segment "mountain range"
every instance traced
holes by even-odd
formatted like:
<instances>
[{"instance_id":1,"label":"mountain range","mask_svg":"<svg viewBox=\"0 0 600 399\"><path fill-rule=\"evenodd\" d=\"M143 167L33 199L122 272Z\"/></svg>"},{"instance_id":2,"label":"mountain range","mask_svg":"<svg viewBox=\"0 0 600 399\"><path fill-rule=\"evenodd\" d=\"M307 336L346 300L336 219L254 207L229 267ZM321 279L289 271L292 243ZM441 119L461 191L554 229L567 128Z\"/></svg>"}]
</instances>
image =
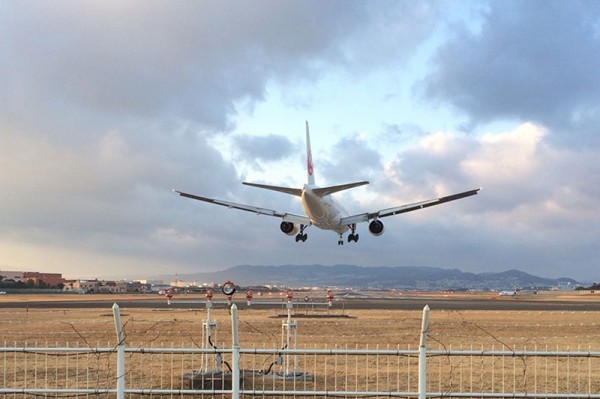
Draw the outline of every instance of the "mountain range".
<instances>
[{"instance_id":1,"label":"mountain range","mask_svg":"<svg viewBox=\"0 0 600 399\"><path fill-rule=\"evenodd\" d=\"M179 279L185 281L195 281L199 283L220 283L230 280L241 286L266 285L284 286L293 288L308 287L331 287L361 289L433 290L511 290L516 288L529 289L539 289L559 286L575 288L578 284L575 280L568 278L551 279L535 276L515 269L494 273L472 273L459 270L420 266L400 267L364 267L352 265L336 265L332 266L314 265L288 265L272 266L240 265L218 272L185 274L179 275ZM173 275L158 277L166 281L172 281Z\"/></svg>"}]
</instances>

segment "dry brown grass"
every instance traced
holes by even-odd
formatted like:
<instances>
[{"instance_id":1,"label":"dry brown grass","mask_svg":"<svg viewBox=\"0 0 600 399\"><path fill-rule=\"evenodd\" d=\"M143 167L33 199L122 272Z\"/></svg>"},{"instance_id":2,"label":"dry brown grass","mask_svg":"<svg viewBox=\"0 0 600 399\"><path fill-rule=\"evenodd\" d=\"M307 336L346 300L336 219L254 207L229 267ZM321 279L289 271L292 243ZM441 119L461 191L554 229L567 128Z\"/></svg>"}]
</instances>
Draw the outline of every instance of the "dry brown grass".
<instances>
[{"instance_id":1,"label":"dry brown grass","mask_svg":"<svg viewBox=\"0 0 600 399\"><path fill-rule=\"evenodd\" d=\"M584 311L446 311L433 308L431 312L430 343L446 347L525 348L557 348L574 350L578 347L600 350L600 313L594 310ZM105 299L107 308L68 309L8 308L0 309L0 337L11 344L35 343L60 345L78 342L82 345L104 345L115 341L115 331L111 308L113 301L138 300L156 300L156 296L67 296L62 295L38 296L7 296L0 297L0 301L14 300L22 302ZM298 340L301 346L326 348L337 347L405 347L418 345L422 311L380 309L368 310L341 310L338 306L331 309L299 310L298 314L342 316L342 312L348 318L298 318ZM202 334L202 320L207 316L202 304L190 304L188 309L163 309L121 308L128 342L141 345L153 342L171 342L176 345L193 345L193 341L200 342ZM256 307L239 310L241 345L279 347L281 343L281 318L275 317L286 312L281 309L266 310ZM213 311L213 318L219 321L219 341L223 346L230 343L230 311L223 305L218 305ZM600 296L568 296L563 299L586 301L590 303L589 309L600 308ZM537 296L536 300L547 300L547 296ZM562 300L555 295L551 300ZM474 301L481 298L471 296Z\"/></svg>"}]
</instances>

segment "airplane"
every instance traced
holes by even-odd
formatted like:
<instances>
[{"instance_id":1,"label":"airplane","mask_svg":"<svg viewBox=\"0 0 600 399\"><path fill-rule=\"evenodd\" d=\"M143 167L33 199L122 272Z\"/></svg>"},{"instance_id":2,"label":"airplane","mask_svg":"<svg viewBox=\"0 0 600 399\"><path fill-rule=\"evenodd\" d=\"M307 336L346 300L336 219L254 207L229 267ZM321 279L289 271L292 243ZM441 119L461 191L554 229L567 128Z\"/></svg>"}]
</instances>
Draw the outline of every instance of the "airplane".
<instances>
[{"instance_id":1,"label":"airplane","mask_svg":"<svg viewBox=\"0 0 600 399\"><path fill-rule=\"evenodd\" d=\"M307 240L306 228L313 225L324 230L330 230L339 235L338 245L344 245L343 235L349 231L347 242L358 242L360 236L356 231L357 224L369 221L368 230L373 236L381 236L384 231L384 225L380 219L386 217L413 211L476 195L480 189L475 189L434 199L403 205L396 207L351 215L335 201L331 194L352 188L367 185L369 181L362 181L325 187L316 186L313 164L308 121L306 121L306 130L307 172L308 182L301 188L295 188L245 182L241 184L258 188L276 191L300 197L305 215L300 215L248 205L200 196L176 190L172 191L183 197L262 215L276 217L281 219L280 230L288 236L295 236L296 242L303 242Z\"/></svg>"}]
</instances>

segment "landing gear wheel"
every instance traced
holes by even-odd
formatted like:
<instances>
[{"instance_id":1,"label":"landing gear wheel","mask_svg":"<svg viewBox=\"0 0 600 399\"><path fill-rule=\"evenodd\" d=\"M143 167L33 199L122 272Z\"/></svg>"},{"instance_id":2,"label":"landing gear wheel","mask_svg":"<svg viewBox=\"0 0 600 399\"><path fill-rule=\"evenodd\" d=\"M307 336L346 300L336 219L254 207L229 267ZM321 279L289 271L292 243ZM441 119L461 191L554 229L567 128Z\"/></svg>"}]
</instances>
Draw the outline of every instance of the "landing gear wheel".
<instances>
[{"instance_id":1,"label":"landing gear wheel","mask_svg":"<svg viewBox=\"0 0 600 399\"><path fill-rule=\"evenodd\" d=\"M356 230L356 224L351 224L353 225L349 225L350 229L351 229L351 233L349 234L347 239L349 243L353 241L356 243L357 241L358 243L359 236L360 235L355 232Z\"/></svg>"},{"instance_id":2,"label":"landing gear wheel","mask_svg":"<svg viewBox=\"0 0 600 399\"><path fill-rule=\"evenodd\" d=\"M343 245L344 243L342 234L340 234L338 242L338 245Z\"/></svg>"},{"instance_id":3,"label":"landing gear wheel","mask_svg":"<svg viewBox=\"0 0 600 399\"><path fill-rule=\"evenodd\" d=\"M301 242L299 241L305 242L307 239L307 234L305 233L298 233L295 238L296 242Z\"/></svg>"},{"instance_id":4,"label":"landing gear wheel","mask_svg":"<svg viewBox=\"0 0 600 399\"><path fill-rule=\"evenodd\" d=\"M300 227L300 232L295 236L296 242L303 241L301 242L305 242L307 239L307 235L308 234L304 233L304 229L308 226L302 225Z\"/></svg>"}]
</instances>

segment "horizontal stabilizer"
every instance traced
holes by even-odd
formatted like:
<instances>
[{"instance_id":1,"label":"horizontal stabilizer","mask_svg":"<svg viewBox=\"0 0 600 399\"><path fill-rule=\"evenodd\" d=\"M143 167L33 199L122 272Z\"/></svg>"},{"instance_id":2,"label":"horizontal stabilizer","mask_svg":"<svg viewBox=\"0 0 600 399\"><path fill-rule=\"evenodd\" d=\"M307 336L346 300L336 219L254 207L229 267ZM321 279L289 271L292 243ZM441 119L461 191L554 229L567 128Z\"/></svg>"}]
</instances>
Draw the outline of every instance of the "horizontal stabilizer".
<instances>
[{"instance_id":1,"label":"horizontal stabilizer","mask_svg":"<svg viewBox=\"0 0 600 399\"><path fill-rule=\"evenodd\" d=\"M302 189L293 188L277 186L268 185L253 183L243 182L242 184L246 185L263 189L271 190L293 195L296 196L301 197L302 193Z\"/></svg>"},{"instance_id":2,"label":"horizontal stabilizer","mask_svg":"<svg viewBox=\"0 0 600 399\"><path fill-rule=\"evenodd\" d=\"M333 186L318 188L313 188L313 192L320 197L331 194L341 191L360 186L365 185L370 183L367 181L357 182Z\"/></svg>"}]
</instances>

